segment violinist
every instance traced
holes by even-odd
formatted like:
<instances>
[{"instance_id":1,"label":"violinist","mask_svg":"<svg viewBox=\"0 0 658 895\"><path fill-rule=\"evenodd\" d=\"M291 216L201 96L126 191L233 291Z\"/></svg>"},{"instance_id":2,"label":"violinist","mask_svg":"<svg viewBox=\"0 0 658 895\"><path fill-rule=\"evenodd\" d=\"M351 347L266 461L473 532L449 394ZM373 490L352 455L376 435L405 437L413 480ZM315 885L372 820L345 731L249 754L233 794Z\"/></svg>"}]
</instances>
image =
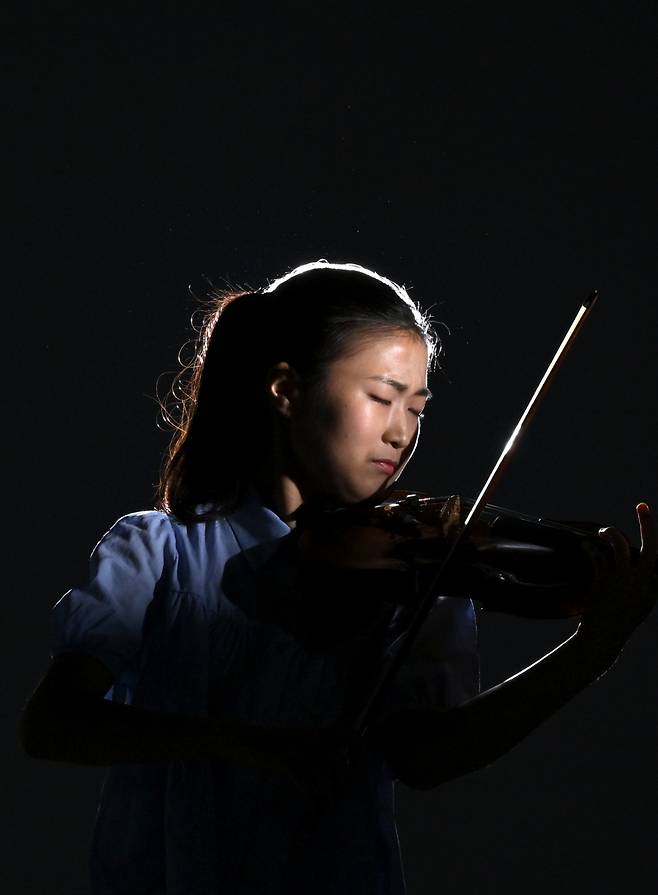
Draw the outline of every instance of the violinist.
<instances>
[{"instance_id":1,"label":"violinist","mask_svg":"<svg viewBox=\"0 0 658 895\"><path fill-rule=\"evenodd\" d=\"M176 392L183 402L160 482L157 509L123 515L102 537L91 554L89 576L67 592L52 609L51 665L25 707L21 725L22 746L35 758L109 767L97 818L91 860L93 895L295 895L402 895L405 886L392 806L395 780L425 790L491 763L607 670L656 601L651 579L656 550L656 532L646 503L637 508L642 547L638 561L631 561L627 540L613 528L600 532L613 560L596 559L595 597L570 638L514 677L480 694L475 612L470 598L437 596L426 625L373 713L364 736L354 743L353 722L376 680L377 665L392 644L414 592L413 575L358 555L352 569L303 556L295 534L300 512L348 506L385 494L411 460L430 398L427 378L440 348L430 321L396 283L358 265L318 262L301 266L262 289L218 295L199 335L196 354Z\"/></svg>"}]
</instances>

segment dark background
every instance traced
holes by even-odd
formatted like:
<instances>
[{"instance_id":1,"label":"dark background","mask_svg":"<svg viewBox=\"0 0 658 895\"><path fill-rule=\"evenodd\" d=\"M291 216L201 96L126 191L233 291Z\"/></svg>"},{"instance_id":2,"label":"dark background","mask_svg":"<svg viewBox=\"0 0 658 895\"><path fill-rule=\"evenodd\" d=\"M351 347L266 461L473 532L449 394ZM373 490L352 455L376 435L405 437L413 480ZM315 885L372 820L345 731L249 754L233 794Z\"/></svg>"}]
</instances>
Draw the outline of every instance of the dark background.
<instances>
[{"instance_id":1,"label":"dark background","mask_svg":"<svg viewBox=\"0 0 658 895\"><path fill-rule=\"evenodd\" d=\"M10 231L4 267L7 417L4 515L10 536L4 565L4 875L11 893L85 893L87 856L102 770L38 762L21 755L15 733L19 709L47 665L47 618L50 605L83 574L94 542L120 514L150 507L167 434L157 428L156 379L177 369L177 349L192 334L188 321L211 282L258 286L308 260L357 261L401 283L449 329L421 445L401 484L437 493L476 493L582 300L596 286L602 297L496 494L498 504L557 518L584 518L619 526L637 540L634 504L642 498L657 505L655 149L656 20L654 3L576 3L566 5L431 4L215 5L213 14L193 4L29 4L20 15L4 13L9 62L4 213ZM632 639L616 666L494 766L426 794L398 788L399 827L410 894L656 892L657 617L654 613ZM485 686L518 670L574 631L574 622L526 622L488 615L480 621Z\"/></svg>"}]
</instances>

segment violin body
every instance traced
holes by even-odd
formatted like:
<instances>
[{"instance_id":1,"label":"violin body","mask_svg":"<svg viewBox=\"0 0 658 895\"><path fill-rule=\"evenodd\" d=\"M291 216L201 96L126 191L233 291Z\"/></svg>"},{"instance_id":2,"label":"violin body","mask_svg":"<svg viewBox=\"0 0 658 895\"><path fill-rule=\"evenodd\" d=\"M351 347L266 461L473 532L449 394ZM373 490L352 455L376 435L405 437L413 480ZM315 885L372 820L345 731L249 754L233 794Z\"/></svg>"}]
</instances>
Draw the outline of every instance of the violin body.
<instances>
[{"instance_id":1,"label":"violin body","mask_svg":"<svg viewBox=\"0 0 658 895\"><path fill-rule=\"evenodd\" d=\"M298 547L308 562L346 568L383 570L416 577L418 591L434 585L436 594L474 599L485 609L531 618L567 618L581 616L594 598L598 561L602 556L612 558L610 545L598 536L599 524L562 522L533 517L487 503L465 537L461 537L465 519L473 503L458 496L432 497L420 492L394 490L387 500L374 504L372 500L321 511L307 511L296 516Z\"/></svg>"}]
</instances>

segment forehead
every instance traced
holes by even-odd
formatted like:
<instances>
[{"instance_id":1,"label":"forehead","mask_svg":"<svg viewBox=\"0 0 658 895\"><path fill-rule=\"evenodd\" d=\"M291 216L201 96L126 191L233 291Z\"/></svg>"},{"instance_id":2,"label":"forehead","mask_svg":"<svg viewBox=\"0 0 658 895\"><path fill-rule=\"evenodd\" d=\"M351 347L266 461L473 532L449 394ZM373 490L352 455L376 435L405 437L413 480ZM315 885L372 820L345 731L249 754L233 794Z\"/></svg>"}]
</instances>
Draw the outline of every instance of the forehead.
<instances>
[{"instance_id":1,"label":"forehead","mask_svg":"<svg viewBox=\"0 0 658 895\"><path fill-rule=\"evenodd\" d=\"M411 333L401 332L379 336L367 335L354 337L347 354L339 358L330 365L330 375L357 378L387 377L406 383L415 388L425 385L427 380L428 348L425 341Z\"/></svg>"}]
</instances>

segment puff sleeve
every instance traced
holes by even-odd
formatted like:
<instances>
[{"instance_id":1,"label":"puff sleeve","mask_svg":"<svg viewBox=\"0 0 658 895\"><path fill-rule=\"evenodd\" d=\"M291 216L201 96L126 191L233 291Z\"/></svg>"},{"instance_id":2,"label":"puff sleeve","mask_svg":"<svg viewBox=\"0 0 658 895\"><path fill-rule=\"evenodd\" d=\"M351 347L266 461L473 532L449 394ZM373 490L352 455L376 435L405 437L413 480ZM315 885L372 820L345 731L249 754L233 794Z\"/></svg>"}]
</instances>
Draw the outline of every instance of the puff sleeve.
<instances>
[{"instance_id":1,"label":"puff sleeve","mask_svg":"<svg viewBox=\"0 0 658 895\"><path fill-rule=\"evenodd\" d=\"M89 576L86 583L65 593L52 609L50 619L49 642L52 657L68 651L84 652L102 661L115 675L117 681L139 653L147 609L163 584L174 557L174 540L170 523L166 514L153 510L122 516L103 536L92 551L89 563Z\"/></svg>"}]
</instances>

